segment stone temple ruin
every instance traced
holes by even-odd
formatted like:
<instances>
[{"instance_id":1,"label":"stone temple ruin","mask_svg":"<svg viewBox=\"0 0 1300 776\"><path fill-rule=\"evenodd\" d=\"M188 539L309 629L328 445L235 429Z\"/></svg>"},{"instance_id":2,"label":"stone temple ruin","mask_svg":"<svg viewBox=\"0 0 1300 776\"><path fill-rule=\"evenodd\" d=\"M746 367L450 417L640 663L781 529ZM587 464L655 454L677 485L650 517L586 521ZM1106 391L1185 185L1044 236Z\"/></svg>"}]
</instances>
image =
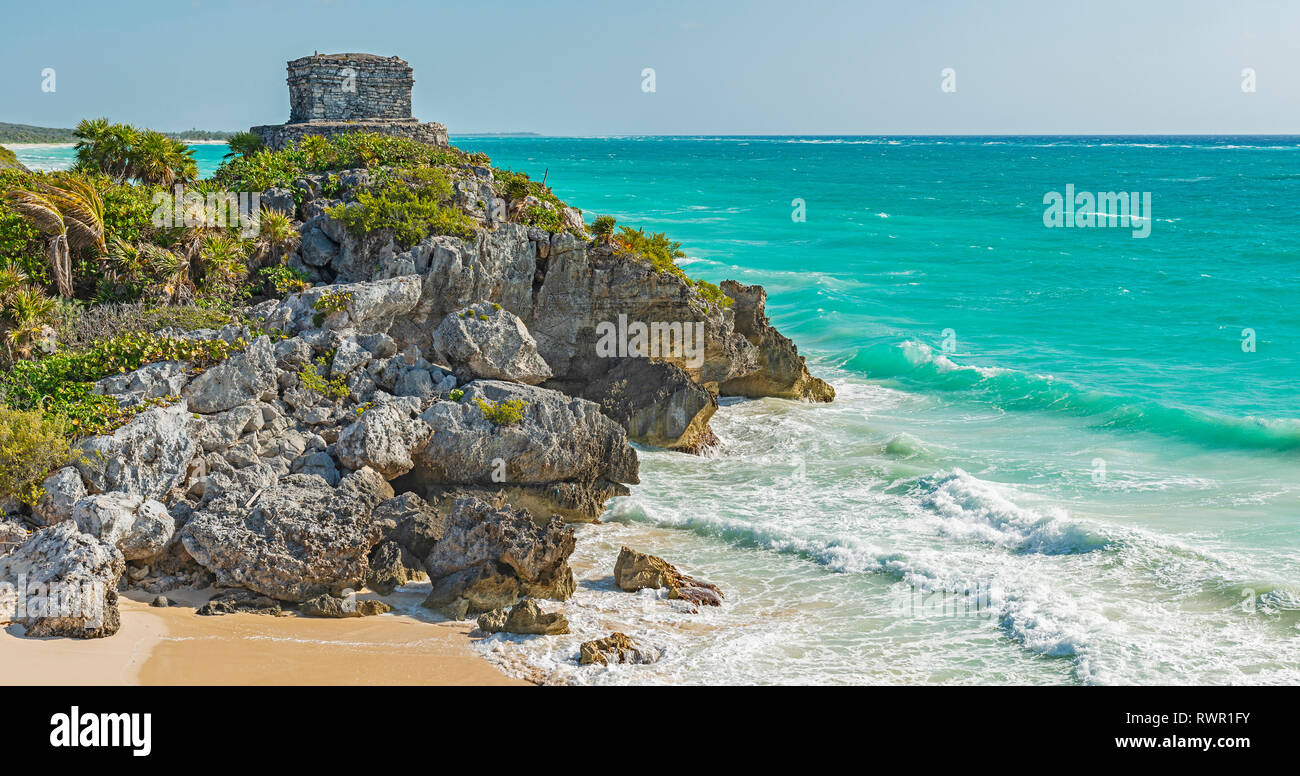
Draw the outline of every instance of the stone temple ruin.
<instances>
[{"instance_id":1,"label":"stone temple ruin","mask_svg":"<svg viewBox=\"0 0 1300 776\"><path fill-rule=\"evenodd\" d=\"M348 53L344 54L317 54L290 61L287 65L291 109L288 123L252 127L250 131L261 136L265 145L275 151L308 135L329 136L358 131L369 131L444 146L449 145L446 125L433 122L418 122L412 115L413 69L399 57L382 57L370 54Z\"/></svg>"}]
</instances>

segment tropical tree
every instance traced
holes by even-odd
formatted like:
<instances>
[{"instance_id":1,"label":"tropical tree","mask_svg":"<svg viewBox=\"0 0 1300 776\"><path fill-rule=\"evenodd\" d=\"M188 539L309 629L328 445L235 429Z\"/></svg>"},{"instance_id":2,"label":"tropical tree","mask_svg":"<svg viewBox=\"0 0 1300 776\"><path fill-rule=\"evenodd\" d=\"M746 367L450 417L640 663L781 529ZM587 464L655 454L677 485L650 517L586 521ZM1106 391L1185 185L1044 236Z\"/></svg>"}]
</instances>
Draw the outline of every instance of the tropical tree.
<instances>
[{"instance_id":1,"label":"tropical tree","mask_svg":"<svg viewBox=\"0 0 1300 776\"><path fill-rule=\"evenodd\" d=\"M254 244L254 254L259 264L277 266L284 263L285 256L300 243L300 234L294 229L288 216L280 212L272 210L263 210L260 215L260 233Z\"/></svg>"},{"instance_id":2,"label":"tropical tree","mask_svg":"<svg viewBox=\"0 0 1300 776\"><path fill-rule=\"evenodd\" d=\"M0 267L0 332L3 336L4 351L10 361L16 358L30 358L37 342L48 335L55 308L55 301L44 293L40 287L28 282L27 276L21 269L11 266Z\"/></svg>"},{"instance_id":3,"label":"tropical tree","mask_svg":"<svg viewBox=\"0 0 1300 776\"><path fill-rule=\"evenodd\" d=\"M109 176L119 183L125 180L131 173L133 151L139 139L139 132L129 125L113 124L103 117L94 119L82 119L73 132L78 139L75 146L77 157L77 169L86 172L99 172Z\"/></svg>"},{"instance_id":4,"label":"tropical tree","mask_svg":"<svg viewBox=\"0 0 1300 776\"><path fill-rule=\"evenodd\" d=\"M183 143L153 130L148 130L141 133L130 154L130 175L146 185L170 186L175 183L192 181L198 177L197 165L193 157L193 150Z\"/></svg>"},{"instance_id":5,"label":"tropical tree","mask_svg":"<svg viewBox=\"0 0 1300 776\"><path fill-rule=\"evenodd\" d=\"M228 139L229 152L224 156L224 160L229 160L237 156L248 156L262 149L263 145L263 138L255 132L237 132Z\"/></svg>"},{"instance_id":6,"label":"tropical tree","mask_svg":"<svg viewBox=\"0 0 1300 776\"><path fill-rule=\"evenodd\" d=\"M85 177L74 172L36 180L32 189L8 188L3 195L12 208L28 220L47 240L47 258L59 294L67 299L75 294L71 264L71 251L92 248L101 256L105 251L104 206L97 188Z\"/></svg>"}]
</instances>

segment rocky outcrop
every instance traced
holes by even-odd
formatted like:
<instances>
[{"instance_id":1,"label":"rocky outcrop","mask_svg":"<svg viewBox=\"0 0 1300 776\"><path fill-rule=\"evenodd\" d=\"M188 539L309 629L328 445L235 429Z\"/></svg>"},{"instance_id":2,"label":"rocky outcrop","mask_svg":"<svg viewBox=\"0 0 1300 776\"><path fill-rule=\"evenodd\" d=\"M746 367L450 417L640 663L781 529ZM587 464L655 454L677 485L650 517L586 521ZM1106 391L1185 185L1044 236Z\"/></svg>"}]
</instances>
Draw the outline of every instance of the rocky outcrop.
<instances>
[{"instance_id":1,"label":"rocky outcrop","mask_svg":"<svg viewBox=\"0 0 1300 776\"><path fill-rule=\"evenodd\" d=\"M45 479L42 485L43 494L31 511L35 520L45 525L51 525L71 518L74 505L86 496L87 492L81 476L76 468L69 466L58 470Z\"/></svg>"},{"instance_id":2,"label":"rocky outcrop","mask_svg":"<svg viewBox=\"0 0 1300 776\"><path fill-rule=\"evenodd\" d=\"M575 590L575 581L568 560L575 546L574 530L555 517L542 528L535 524L524 510L495 507L481 500L467 497L456 501L447 520L446 532L425 560L425 568L432 583L432 590L424 605L456 617L512 606L525 596L566 600Z\"/></svg>"},{"instance_id":3,"label":"rocky outcrop","mask_svg":"<svg viewBox=\"0 0 1300 776\"><path fill-rule=\"evenodd\" d=\"M432 343L435 355L443 362L453 367L458 377L463 380L483 379L502 380L536 385L551 377L553 372L538 353L537 344L519 317L503 309L499 304L482 302L447 315L433 332Z\"/></svg>"},{"instance_id":4,"label":"rocky outcrop","mask_svg":"<svg viewBox=\"0 0 1300 776\"><path fill-rule=\"evenodd\" d=\"M668 588L670 598L685 600L694 605L721 606L723 595L717 586L683 574L671 564L656 556L645 554L624 546L621 550L615 565L614 578L621 590L632 592L646 588Z\"/></svg>"},{"instance_id":5,"label":"rocky outcrop","mask_svg":"<svg viewBox=\"0 0 1300 776\"><path fill-rule=\"evenodd\" d=\"M247 349L212 367L189 383L182 392L192 413L209 414L225 411L258 398L273 398L276 385L276 361L274 349L269 337L263 336L256 339Z\"/></svg>"},{"instance_id":6,"label":"rocky outcrop","mask_svg":"<svg viewBox=\"0 0 1300 776\"><path fill-rule=\"evenodd\" d=\"M229 614L256 614L274 616L281 616L285 613L281 603L267 596L243 589L236 588L217 594L196 610L196 614L202 616L217 616Z\"/></svg>"},{"instance_id":7,"label":"rocky outcrop","mask_svg":"<svg viewBox=\"0 0 1300 776\"><path fill-rule=\"evenodd\" d=\"M398 587L412 581L426 578L419 559L395 541L385 541L375 546L370 555L367 573L365 579L365 586L381 595L389 595Z\"/></svg>"},{"instance_id":8,"label":"rocky outcrop","mask_svg":"<svg viewBox=\"0 0 1300 776\"><path fill-rule=\"evenodd\" d=\"M126 561L150 558L166 548L175 531L175 522L163 504L157 501L119 492L89 496L77 502L72 513L72 518L81 531L118 547Z\"/></svg>"},{"instance_id":9,"label":"rocky outcrop","mask_svg":"<svg viewBox=\"0 0 1300 776\"><path fill-rule=\"evenodd\" d=\"M528 598L508 609L495 609L480 616L476 623L479 629L489 633L501 632L526 635L556 635L569 633L569 622L562 612L544 613L534 599Z\"/></svg>"},{"instance_id":10,"label":"rocky outcrop","mask_svg":"<svg viewBox=\"0 0 1300 776\"><path fill-rule=\"evenodd\" d=\"M378 472L387 480L409 472L415 466L411 455L424 446L434 429L408 409L390 402L367 410L341 433L337 442L335 452L341 465L353 470L368 466Z\"/></svg>"},{"instance_id":11,"label":"rocky outcrop","mask_svg":"<svg viewBox=\"0 0 1300 776\"><path fill-rule=\"evenodd\" d=\"M687 452L698 453L716 444L717 440L708 424L718 405L716 396L692 380L686 370L675 364L644 359L625 358L618 361L610 371L581 389L582 396L599 404L603 413L627 429L629 437L643 444Z\"/></svg>"},{"instance_id":12,"label":"rocky outcrop","mask_svg":"<svg viewBox=\"0 0 1300 776\"><path fill-rule=\"evenodd\" d=\"M16 623L26 627L26 635L32 637L59 636L75 638L99 638L113 635L120 627L117 586L126 565L121 552L108 543L79 531L75 523L64 521L36 532L10 553L0 558L0 624Z\"/></svg>"},{"instance_id":13,"label":"rocky outcrop","mask_svg":"<svg viewBox=\"0 0 1300 776\"><path fill-rule=\"evenodd\" d=\"M735 330L744 336L755 348L758 354L758 369L750 373L731 377L720 385L721 393L757 398L769 396L793 399L807 399L815 401L833 401L835 394L834 389L824 381L811 375L793 342L772 327L765 313L766 291L760 286L745 286L728 279L721 284L722 291L735 300L734 307Z\"/></svg>"},{"instance_id":14,"label":"rocky outcrop","mask_svg":"<svg viewBox=\"0 0 1300 776\"><path fill-rule=\"evenodd\" d=\"M600 515L608 498L629 492L622 484L638 482L636 453L627 442L623 429L601 413L596 404L538 387L495 381L476 381L469 384L459 402L437 402L420 417L435 430L426 447L416 455L416 468L404 483L433 495L435 491L465 485L485 486L508 493L513 503L529 508L541 520L556 512L571 521L591 521ZM521 403L519 422L501 426L485 417L480 401L496 406L511 402Z\"/></svg>"},{"instance_id":15,"label":"rocky outcrop","mask_svg":"<svg viewBox=\"0 0 1300 776\"><path fill-rule=\"evenodd\" d=\"M288 475L272 485L252 494L243 491L227 492L194 513L181 532L185 548L197 562L215 574L219 585L246 588L283 601L300 602L325 593L336 594L346 588L359 588L367 572L369 552L379 537L370 514L383 499L392 497L392 490L374 470L362 469L344 478L336 488L330 488L322 478L311 475Z\"/></svg>"},{"instance_id":16,"label":"rocky outcrop","mask_svg":"<svg viewBox=\"0 0 1300 776\"><path fill-rule=\"evenodd\" d=\"M20 523L7 517L0 516L0 557L4 556L9 554L26 540L28 536L28 530Z\"/></svg>"},{"instance_id":17,"label":"rocky outcrop","mask_svg":"<svg viewBox=\"0 0 1300 776\"><path fill-rule=\"evenodd\" d=\"M607 665L611 663L622 664L646 664L655 662L661 656L655 651L643 648L624 633L615 632L604 638L581 643L579 650L579 664L584 665L598 664Z\"/></svg>"},{"instance_id":18,"label":"rocky outcrop","mask_svg":"<svg viewBox=\"0 0 1300 776\"><path fill-rule=\"evenodd\" d=\"M199 448L191 432L192 418L183 405L152 408L138 415L110 435L90 437L79 445L82 454L75 463L89 493L119 491L149 499L161 499L171 490L184 482L190 462Z\"/></svg>"}]
</instances>

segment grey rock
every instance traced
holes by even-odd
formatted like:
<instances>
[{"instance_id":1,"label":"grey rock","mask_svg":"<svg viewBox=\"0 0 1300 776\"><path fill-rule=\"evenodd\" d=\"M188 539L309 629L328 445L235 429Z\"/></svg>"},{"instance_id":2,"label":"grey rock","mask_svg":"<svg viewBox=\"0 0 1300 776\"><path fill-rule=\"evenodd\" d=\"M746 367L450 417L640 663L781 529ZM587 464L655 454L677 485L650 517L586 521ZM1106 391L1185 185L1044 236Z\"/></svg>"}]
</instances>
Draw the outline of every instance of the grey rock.
<instances>
[{"instance_id":1,"label":"grey rock","mask_svg":"<svg viewBox=\"0 0 1300 776\"><path fill-rule=\"evenodd\" d=\"M353 470L369 466L388 480L409 472L414 466L412 453L422 448L433 430L422 420L407 413L394 404L383 404L367 410L340 434L336 447L336 455L343 466Z\"/></svg>"},{"instance_id":2,"label":"grey rock","mask_svg":"<svg viewBox=\"0 0 1300 776\"><path fill-rule=\"evenodd\" d=\"M447 520L446 532L425 560L425 568L433 585L424 606L434 609L459 608L460 599L465 599L467 613L478 613L514 605L522 596L543 597L565 600L574 593L575 583L568 561L575 544L573 528L555 517L543 527L538 527L524 510L497 508L479 499L461 498L456 501Z\"/></svg>"},{"instance_id":3,"label":"grey rock","mask_svg":"<svg viewBox=\"0 0 1300 776\"><path fill-rule=\"evenodd\" d=\"M169 361L150 364L129 373L105 378L95 383L94 392L114 396L121 406L133 406L145 400L162 398L179 394L188 381L185 362L177 361Z\"/></svg>"},{"instance_id":4,"label":"grey rock","mask_svg":"<svg viewBox=\"0 0 1300 776\"><path fill-rule=\"evenodd\" d=\"M259 492L229 491L197 510L180 533L186 549L196 561L215 574L218 585L244 587L282 601L303 601L325 593L335 594L346 588L359 588L367 572L368 553L379 538L371 517L374 507L393 495L391 487L373 470L362 469L345 477L336 488L330 488L324 479L313 475L291 474Z\"/></svg>"},{"instance_id":5,"label":"grey rock","mask_svg":"<svg viewBox=\"0 0 1300 776\"><path fill-rule=\"evenodd\" d=\"M244 351L209 369L194 379L182 392L192 412L206 414L221 412L258 398L276 388L276 362L275 351L269 337L263 336L258 338Z\"/></svg>"},{"instance_id":6,"label":"grey rock","mask_svg":"<svg viewBox=\"0 0 1300 776\"><path fill-rule=\"evenodd\" d=\"M508 609L497 609L479 616L477 623L479 629L489 633L500 632L529 635L553 635L566 634L570 632L568 620L562 612L544 613L534 599L527 598Z\"/></svg>"},{"instance_id":7,"label":"grey rock","mask_svg":"<svg viewBox=\"0 0 1300 776\"><path fill-rule=\"evenodd\" d=\"M116 492L89 496L77 502L71 516L81 531L117 547L127 561L152 557L166 548L175 531L175 521L161 502L125 493Z\"/></svg>"},{"instance_id":8,"label":"grey rock","mask_svg":"<svg viewBox=\"0 0 1300 776\"><path fill-rule=\"evenodd\" d=\"M385 540L394 542L410 553L421 562L431 551L436 542L444 536L446 529L445 517L417 494L408 491L383 502L373 511L373 518Z\"/></svg>"},{"instance_id":9,"label":"grey rock","mask_svg":"<svg viewBox=\"0 0 1300 776\"><path fill-rule=\"evenodd\" d=\"M441 360L451 365L461 379L498 379L536 385L551 377L553 373L538 352L537 344L519 317L496 304L481 302L462 310L448 314L432 334L433 350Z\"/></svg>"},{"instance_id":10,"label":"grey rock","mask_svg":"<svg viewBox=\"0 0 1300 776\"><path fill-rule=\"evenodd\" d=\"M271 210L292 217L297 209L293 193L290 189L273 187L261 193L260 201L263 209Z\"/></svg>"},{"instance_id":11,"label":"grey rock","mask_svg":"<svg viewBox=\"0 0 1300 776\"><path fill-rule=\"evenodd\" d=\"M120 627L117 587L126 566L120 551L108 543L79 531L75 523L64 521L37 531L10 553L0 558L0 624L16 623L25 626L28 637L62 636L76 638L99 638L113 635ZM41 597L26 596L20 601L19 596L24 584L27 590L43 590Z\"/></svg>"},{"instance_id":12,"label":"grey rock","mask_svg":"<svg viewBox=\"0 0 1300 776\"><path fill-rule=\"evenodd\" d=\"M80 474L76 468L69 466L58 470L45 479L42 485L44 493L32 510L33 517L39 522L45 525L51 525L71 518L74 505L88 494Z\"/></svg>"},{"instance_id":13,"label":"grey rock","mask_svg":"<svg viewBox=\"0 0 1300 776\"><path fill-rule=\"evenodd\" d=\"M121 491L146 498L159 499L185 481L190 461L199 450L191 431L192 418L182 404L151 409L138 415L110 435L91 437L78 444L82 454L75 463L90 493Z\"/></svg>"}]
</instances>

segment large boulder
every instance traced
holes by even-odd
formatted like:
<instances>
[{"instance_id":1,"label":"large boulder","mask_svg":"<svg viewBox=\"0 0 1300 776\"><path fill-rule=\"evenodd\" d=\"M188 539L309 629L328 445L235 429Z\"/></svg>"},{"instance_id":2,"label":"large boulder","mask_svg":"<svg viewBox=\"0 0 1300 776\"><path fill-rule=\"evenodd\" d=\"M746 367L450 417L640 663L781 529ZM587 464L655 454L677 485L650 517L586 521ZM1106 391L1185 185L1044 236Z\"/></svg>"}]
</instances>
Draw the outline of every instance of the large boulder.
<instances>
[{"instance_id":1,"label":"large boulder","mask_svg":"<svg viewBox=\"0 0 1300 776\"><path fill-rule=\"evenodd\" d=\"M28 531L21 523L5 516L0 516L0 556L8 555L28 538Z\"/></svg>"},{"instance_id":2,"label":"large boulder","mask_svg":"<svg viewBox=\"0 0 1300 776\"><path fill-rule=\"evenodd\" d=\"M432 342L436 356L454 369L461 379L497 379L536 385L551 377L553 372L538 352L537 344L519 317L494 303L482 302L447 315L433 332Z\"/></svg>"},{"instance_id":3,"label":"large boulder","mask_svg":"<svg viewBox=\"0 0 1300 776\"><path fill-rule=\"evenodd\" d=\"M628 443L624 429L603 415L594 403L538 387L498 381L476 381L468 385L460 402L437 402L420 416L435 430L427 445L415 455L416 467L410 476L422 487L474 485L507 491L513 501L546 519L553 511L572 521L591 521L602 513L606 499L629 492L622 484L638 482L636 453ZM485 415L483 407L499 407L513 402L519 408L518 422L496 423Z\"/></svg>"},{"instance_id":4,"label":"large boulder","mask_svg":"<svg viewBox=\"0 0 1300 776\"><path fill-rule=\"evenodd\" d=\"M75 467L69 466L60 469L47 477L42 484L43 494L32 510L33 517L39 522L45 525L51 525L71 518L74 505L88 494L79 472Z\"/></svg>"},{"instance_id":5,"label":"large boulder","mask_svg":"<svg viewBox=\"0 0 1300 776\"><path fill-rule=\"evenodd\" d=\"M186 550L197 562L215 574L219 586L244 587L279 600L300 602L325 593L336 594L347 588L360 589L368 568L368 555L380 536L371 519L375 506L393 495L391 487L374 470L362 469L345 477L335 489L321 477L294 473L253 494L243 490L226 492L195 512L180 534Z\"/></svg>"},{"instance_id":6,"label":"large boulder","mask_svg":"<svg viewBox=\"0 0 1300 776\"><path fill-rule=\"evenodd\" d=\"M374 510L372 517L384 540L396 543L421 561L432 551L434 544L444 536L446 529L445 517L416 493L406 492L384 501Z\"/></svg>"},{"instance_id":7,"label":"large boulder","mask_svg":"<svg viewBox=\"0 0 1300 776\"><path fill-rule=\"evenodd\" d=\"M245 350L212 367L189 383L181 393L193 413L210 414L224 411L274 392L277 385L277 378L275 350L269 337L263 336L253 341Z\"/></svg>"},{"instance_id":8,"label":"large boulder","mask_svg":"<svg viewBox=\"0 0 1300 776\"><path fill-rule=\"evenodd\" d=\"M432 431L426 422L412 414L405 406L394 403L387 403L368 409L341 433L336 444L335 454L342 465L354 470L369 466L389 480L406 473L414 467L412 454L424 446Z\"/></svg>"},{"instance_id":9,"label":"large boulder","mask_svg":"<svg viewBox=\"0 0 1300 776\"><path fill-rule=\"evenodd\" d=\"M794 343L774 328L765 313L766 291L761 285L745 286L733 280L725 280L721 285L721 290L733 299L734 329L756 347L758 355L758 369L746 374L735 376L721 383L720 392L726 395L739 395L757 398L767 396L828 402L834 399L835 391L828 383L810 374Z\"/></svg>"},{"instance_id":10,"label":"large boulder","mask_svg":"<svg viewBox=\"0 0 1300 776\"><path fill-rule=\"evenodd\" d=\"M183 405L152 408L138 415L109 435L90 437L78 445L83 455L78 456L75 464L90 493L121 491L146 498L159 499L185 480L190 462L199 448L191 432L192 418Z\"/></svg>"},{"instance_id":11,"label":"large boulder","mask_svg":"<svg viewBox=\"0 0 1300 776\"><path fill-rule=\"evenodd\" d=\"M668 588L670 598L685 600L692 604L719 606L724 598L718 586L694 578L681 573L676 567L659 557L636 551L624 546L621 550L615 565L614 577L621 590L633 592L646 588Z\"/></svg>"},{"instance_id":12,"label":"large boulder","mask_svg":"<svg viewBox=\"0 0 1300 776\"><path fill-rule=\"evenodd\" d=\"M81 532L72 521L64 521L35 532L9 554L0 558L0 624L16 623L26 627L26 635L33 637L58 636L77 638L99 638L113 635L120 627L117 586L126 565L121 552L110 544Z\"/></svg>"},{"instance_id":13,"label":"large boulder","mask_svg":"<svg viewBox=\"0 0 1300 776\"><path fill-rule=\"evenodd\" d=\"M432 590L424 606L457 615L479 613L512 606L524 596L565 600L575 591L575 582L568 560L575 547L574 529L556 518L540 528L524 510L495 507L479 499L468 497L456 500L447 521L447 531L425 560L425 567L432 583Z\"/></svg>"},{"instance_id":14,"label":"large boulder","mask_svg":"<svg viewBox=\"0 0 1300 776\"><path fill-rule=\"evenodd\" d=\"M166 548L175 531L175 521L163 504L155 500L120 492L114 492L89 496L77 502L71 515L80 530L117 547L127 561L152 557Z\"/></svg>"}]
</instances>

